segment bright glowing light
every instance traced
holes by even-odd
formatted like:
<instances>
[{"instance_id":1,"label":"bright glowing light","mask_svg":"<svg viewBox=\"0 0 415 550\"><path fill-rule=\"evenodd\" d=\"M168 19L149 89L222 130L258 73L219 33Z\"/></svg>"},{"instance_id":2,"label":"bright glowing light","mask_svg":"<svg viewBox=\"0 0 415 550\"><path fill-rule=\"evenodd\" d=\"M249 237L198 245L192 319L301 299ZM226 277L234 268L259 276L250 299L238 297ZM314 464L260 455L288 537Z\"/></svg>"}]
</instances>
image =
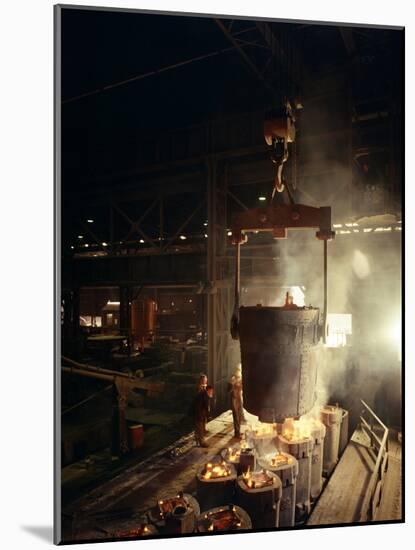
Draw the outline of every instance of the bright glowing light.
<instances>
[{"instance_id":1,"label":"bright glowing light","mask_svg":"<svg viewBox=\"0 0 415 550\"><path fill-rule=\"evenodd\" d=\"M352 314L341 314L329 313L327 317L328 333L326 344L327 347L344 347L347 343L347 335L352 334Z\"/></svg>"},{"instance_id":2,"label":"bright glowing light","mask_svg":"<svg viewBox=\"0 0 415 550\"><path fill-rule=\"evenodd\" d=\"M401 322L400 320L396 323L395 323L391 330L391 335L393 339L396 343L400 344L401 338Z\"/></svg>"},{"instance_id":3,"label":"bright glowing light","mask_svg":"<svg viewBox=\"0 0 415 550\"><path fill-rule=\"evenodd\" d=\"M118 305L119 307L120 303L119 301L114 301L108 300L107 303L107 305Z\"/></svg>"},{"instance_id":4,"label":"bright glowing light","mask_svg":"<svg viewBox=\"0 0 415 550\"><path fill-rule=\"evenodd\" d=\"M352 263L352 268L356 276L360 279L364 279L369 275L371 271L369 261L366 255L359 250L355 250L353 254Z\"/></svg>"},{"instance_id":5,"label":"bright glowing light","mask_svg":"<svg viewBox=\"0 0 415 550\"><path fill-rule=\"evenodd\" d=\"M333 227L336 228L341 228L344 226L341 224L333 224Z\"/></svg>"},{"instance_id":6,"label":"bright glowing light","mask_svg":"<svg viewBox=\"0 0 415 550\"><path fill-rule=\"evenodd\" d=\"M305 305L305 295L303 291L300 286L290 287L290 293L293 297L293 301L297 306L302 307Z\"/></svg>"},{"instance_id":7,"label":"bright glowing light","mask_svg":"<svg viewBox=\"0 0 415 550\"><path fill-rule=\"evenodd\" d=\"M102 242L102 246L105 247L109 246L108 245L108 243L104 242Z\"/></svg>"},{"instance_id":8,"label":"bright glowing light","mask_svg":"<svg viewBox=\"0 0 415 550\"><path fill-rule=\"evenodd\" d=\"M390 339L396 348L398 355L398 360L401 361L401 352L402 332L401 319L397 319L392 325L389 330Z\"/></svg>"},{"instance_id":9,"label":"bright glowing light","mask_svg":"<svg viewBox=\"0 0 415 550\"><path fill-rule=\"evenodd\" d=\"M74 249L74 247L75 246L71 245L71 249Z\"/></svg>"},{"instance_id":10,"label":"bright glowing light","mask_svg":"<svg viewBox=\"0 0 415 550\"><path fill-rule=\"evenodd\" d=\"M364 228L363 231L365 233L367 233L372 231L372 228Z\"/></svg>"},{"instance_id":11,"label":"bright glowing light","mask_svg":"<svg viewBox=\"0 0 415 550\"><path fill-rule=\"evenodd\" d=\"M186 240L188 238L184 235L180 235L180 239L182 240Z\"/></svg>"},{"instance_id":12,"label":"bright glowing light","mask_svg":"<svg viewBox=\"0 0 415 550\"><path fill-rule=\"evenodd\" d=\"M87 219L87 222L90 223L94 223L94 220L92 219Z\"/></svg>"},{"instance_id":13,"label":"bright glowing light","mask_svg":"<svg viewBox=\"0 0 415 550\"><path fill-rule=\"evenodd\" d=\"M264 196L259 196L258 199L260 201L266 201L266 197Z\"/></svg>"},{"instance_id":14,"label":"bright glowing light","mask_svg":"<svg viewBox=\"0 0 415 550\"><path fill-rule=\"evenodd\" d=\"M227 234L228 236L232 236L232 231L228 231Z\"/></svg>"},{"instance_id":15,"label":"bright glowing light","mask_svg":"<svg viewBox=\"0 0 415 550\"><path fill-rule=\"evenodd\" d=\"M78 235L78 239L83 239L83 235Z\"/></svg>"},{"instance_id":16,"label":"bright glowing light","mask_svg":"<svg viewBox=\"0 0 415 550\"><path fill-rule=\"evenodd\" d=\"M204 237L207 238L208 238L208 234L204 234Z\"/></svg>"},{"instance_id":17,"label":"bright glowing light","mask_svg":"<svg viewBox=\"0 0 415 550\"><path fill-rule=\"evenodd\" d=\"M208 226L208 222L204 222L203 226L204 225L206 228Z\"/></svg>"},{"instance_id":18,"label":"bright glowing light","mask_svg":"<svg viewBox=\"0 0 415 550\"><path fill-rule=\"evenodd\" d=\"M138 241L142 244L144 244L145 241L142 239L141 239Z\"/></svg>"},{"instance_id":19,"label":"bright glowing light","mask_svg":"<svg viewBox=\"0 0 415 550\"><path fill-rule=\"evenodd\" d=\"M87 244L86 242L84 245L85 248L88 248L89 246L88 242Z\"/></svg>"}]
</instances>

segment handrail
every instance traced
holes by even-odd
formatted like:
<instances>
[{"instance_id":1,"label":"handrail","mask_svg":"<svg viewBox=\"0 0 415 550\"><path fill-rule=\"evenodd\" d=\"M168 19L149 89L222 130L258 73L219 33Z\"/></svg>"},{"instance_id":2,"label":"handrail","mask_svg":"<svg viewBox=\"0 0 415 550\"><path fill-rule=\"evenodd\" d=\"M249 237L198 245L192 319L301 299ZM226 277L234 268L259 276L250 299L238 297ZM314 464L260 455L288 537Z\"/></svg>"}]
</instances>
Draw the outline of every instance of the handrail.
<instances>
[{"instance_id":1,"label":"handrail","mask_svg":"<svg viewBox=\"0 0 415 550\"><path fill-rule=\"evenodd\" d=\"M373 432L371 427L369 423L361 416L360 415L360 419L363 424L368 430L370 433L370 437L373 437L378 443L380 445L382 444L382 440Z\"/></svg>"},{"instance_id":2,"label":"handrail","mask_svg":"<svg viewBox=\"0 0 415 550\"><path fill-rule=\"evenodd\" d=\"M384 469L383 465L386 468L388 457L388 438L389 430L387 427L367 404L361 398L361 402L372 418L372 422L370 424L360 415L361 424L370 432L371 442L371 446L373 446L372 442L374 438L380 445L376 459L375 465L369 483L363 503L361 508L360 521L368 521L374 519L373 503L376 490L379 481L382 482L382 474ZM382 427L384 431L382 439L373 431L373 418ZM383 469L380 471L381 464ZM361 412L363 416L365 411Z\"/></svg>"},{"instance_id":3,"label":"handrail","mask_svg":"<svg viewBox=\"0 0 415 550\"><path fill-rule=\"evenodd\" d=\"M384 429L384 430L388 430L387 426L384 424L374 412L365 401L361 399L361 402L371 414Z\"/></svg>"}]
</instances>

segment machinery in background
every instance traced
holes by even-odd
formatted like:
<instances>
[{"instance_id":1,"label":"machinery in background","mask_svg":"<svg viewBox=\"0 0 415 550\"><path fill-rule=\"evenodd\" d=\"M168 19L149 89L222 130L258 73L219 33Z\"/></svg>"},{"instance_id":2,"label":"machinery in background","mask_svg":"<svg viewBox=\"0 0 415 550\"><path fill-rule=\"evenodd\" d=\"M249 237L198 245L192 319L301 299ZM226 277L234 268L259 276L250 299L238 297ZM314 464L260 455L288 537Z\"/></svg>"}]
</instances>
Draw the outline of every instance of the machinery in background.
<instances>
[{"instance_id":1,"label":"machinery in background","mask_svg":"<svg viewBox=\"0 0 415 550\"><path fill-rule=\"evenodd\" d=\"M161 395L165 388L165 383L160 381L150 381L136 376L75 361L62 355L62 372L67 374L80 376L108 382L112 387L113 412L112 419L112 440L111 449L114 456L122 455L128 452L130 446L128 440L128 434L126 416L126 411L128 399L128 393L132 390L138 390L145 392L149 395Z\"/></svg>"},{"instance_id":2,"label":"machinery in background","mask_svg":"<svg viewBox=\"0 0 415 550\"><path fill-rule=\"evenodd\" d=\"M157 305L155 301L149 298L133 300L131 304L131 327L130 331L131 337L131 346L132 350L142 350L147 345L153 343L156 331L157 309Z\"/></svg>"}]
</instances>

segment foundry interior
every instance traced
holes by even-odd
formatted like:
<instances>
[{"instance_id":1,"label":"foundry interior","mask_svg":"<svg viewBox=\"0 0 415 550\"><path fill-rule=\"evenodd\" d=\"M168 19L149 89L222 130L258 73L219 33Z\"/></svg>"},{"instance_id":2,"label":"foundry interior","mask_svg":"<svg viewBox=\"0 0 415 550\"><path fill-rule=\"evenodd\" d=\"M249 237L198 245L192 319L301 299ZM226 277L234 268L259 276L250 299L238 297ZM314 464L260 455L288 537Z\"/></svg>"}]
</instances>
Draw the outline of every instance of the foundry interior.
<instances>
[{"instance_id":1,"label":"foundry interior","mask_svg":"<svg viewBox=\"0 0 415 550\"><path fill-rule=\"evenodd\" d=\"M61 504L62 538L65 542L134 538L401 520L402 375L401 322L403 37L397 29L360 26L88 10L62 8L61 147L61 368L59 373L61 412ZM203 406L206 425L195 414Z\"/></svg>"}]
</instances>

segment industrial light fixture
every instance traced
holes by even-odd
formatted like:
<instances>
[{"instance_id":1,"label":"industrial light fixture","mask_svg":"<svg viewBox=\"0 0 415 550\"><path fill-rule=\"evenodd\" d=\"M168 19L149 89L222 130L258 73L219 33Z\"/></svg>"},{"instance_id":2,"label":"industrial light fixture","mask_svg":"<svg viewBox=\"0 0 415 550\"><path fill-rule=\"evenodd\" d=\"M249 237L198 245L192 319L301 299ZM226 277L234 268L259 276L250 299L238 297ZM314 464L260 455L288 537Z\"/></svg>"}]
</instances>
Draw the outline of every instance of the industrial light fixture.
<instances>
[{"instance_id":1,"label":"industrial light fixture","mask_svg":"<svg viewBox=\"0 0 415 550\"><path fill-rule=\"evenodd\" d=\"M108 245L108 243L104 242L102 242L102 246L105 247L109 246Z\"/></svg>"},{"instance_id":2,"label":"industrial light fixture","mask_svg":"<svg viewBox=\"0 0 415 550\"><path fill-rule=\"evenodd\" d=\"M142 239L141 239L138 241L142 244L144 244L145 241Z\"/></svg>"},{"instance_id":3,"label":"industrial light fixture","mask_svg":"<svg viewBox=\"0 0 415 550\"><path fill-rule=\"evenodd\" d=\"M228 236L232 236L232 231L228 231L227 234Z\"/></svg>"},{"instance_id":4,"label":"industrial light fixture","mask_svg":"<svg viewBox=\"0 0 415 550\"><path fill-rule=\"evenodd\" d=\"M78 235L78 239L83 239L83 235Z\"/></svg>"},{"instance_id":5,"label":"industrial light fixture","mask_svg":"<svg viewBox=\"0 0 415 550\"><path fill-rule=\"evenodd\" d=\"M204 222L204 224L203 224L205 227L208 226L208 222L206 222L208 221Z\"/></svg>"},{"instance_id":6,"label":"industrial light fixture","mask_svg":"<svg viewBox=\"0 0 415 550\"><path fill-rule=\"evenodd\" d=\"M74 246L72 244L70 248L73 249L74 249Z\"/></svg>"},{"instance_id":7,"label":"industrial light fixture","mask_svg":"<svg viewBox=\"0 0 415 550\"><path fill-rule=\"evenodd\" d=\"M204 237L207 238L208 238L208 234L204 234Z\"/></svg>"},{"instance_id":8,"label":"industrial light fixture","mask_svg":"<svg viewBox=\"0 0 415 550\"><path fill-rule=\"evenodd\" d=\"M92 219L87 219L87 222L90 223L94 223L94 220Z\"/></svg>"},{"instance_id":9,"label":"industrial light fixture","mask_svg":"<svg viewBox=\"0 0 415 550\"><path fill-rule=\"evenodd\" d=\"M333 228L340 228L344 226L341 224L333 224Z\"/></svg>"},{"instance_id":10,"label":"industrial light fixture","mask_svg":"<svg viewBox=\"0 0 415 550\"><path fill-rule=\"evenodd\" d=\"M378 227L373 230L376 232L387 232L392 230L392 227Z\"/></svg>"},{"instance_id":11,"label":"industrial light fixture","mask_svg":"<svg viewBox=\"0 0 415 550\"><path fill-rule=\"evenodd\" d=\"M260 201L266 201L266 197L264 196L259 196L258 199Z\"/></svg>"},{"instance_id":12,"label":"industrial light fixture","mask_svg":"<svg viewBox=\"0 0 415 550\"><path fill-rule=\"evenodd\" d=\"M89 246L88 242L87 244L86 242L84 245L85 248L88 248Z\"/></svg>"},{"instance_id":13,"label":"industrial light fixture","mask_svg":"<svg viewBox=\"0 0 415 550\"><path fill-rule=\"evenodd\" d=\"M180 235L180 239L182 240L186 240L188 238L184 235Z\"/></svg>"}]
</instances>

